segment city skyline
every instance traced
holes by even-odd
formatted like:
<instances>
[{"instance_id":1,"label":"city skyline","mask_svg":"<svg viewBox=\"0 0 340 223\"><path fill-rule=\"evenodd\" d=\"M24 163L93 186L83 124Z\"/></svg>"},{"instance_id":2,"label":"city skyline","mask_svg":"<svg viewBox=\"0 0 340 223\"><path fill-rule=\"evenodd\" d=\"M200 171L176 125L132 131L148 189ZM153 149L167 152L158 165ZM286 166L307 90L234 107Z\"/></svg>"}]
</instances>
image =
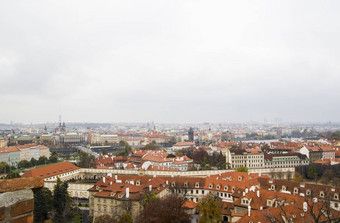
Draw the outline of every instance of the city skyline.
<instances>
[{"instance_id":1,"label":"city skyline","mask_svg":"<svg viewBox=\"0 0 340 223\"><path fill-rule=\"evenodd\" d=\"M339 72L340 46L339 19L340 3L336 1L234 2L177 1L173 2L155 1L111 2L45 1L23 2L10 1L0 3L0 28L3 34L0 38L0 100L3 106L0 112L0 123L42 123L58 121L57 117L61 113L65 122L143 122L153 121L161 123L242 122L280 119L285 122L340 122L339 114L340 77Z\"/></svg>"}]
</instances>

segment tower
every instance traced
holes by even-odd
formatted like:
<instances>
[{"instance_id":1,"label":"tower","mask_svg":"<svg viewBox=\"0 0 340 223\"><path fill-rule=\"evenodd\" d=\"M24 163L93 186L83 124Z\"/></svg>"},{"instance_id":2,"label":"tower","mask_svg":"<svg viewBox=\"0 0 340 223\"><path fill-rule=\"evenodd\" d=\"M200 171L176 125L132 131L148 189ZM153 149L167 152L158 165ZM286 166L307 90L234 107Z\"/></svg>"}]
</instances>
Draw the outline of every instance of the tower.
<instances>
[{"instance_id":1,"label":"tower","mask_svg":"<svg viewBox=\"0 0 340 223\"><path fill-rule=\"evenodd\" d=\"M193 142L194 140L194 131L192 127L191 126L188 132L188 140L189 142Z\"/></svg>"}]
</instances>

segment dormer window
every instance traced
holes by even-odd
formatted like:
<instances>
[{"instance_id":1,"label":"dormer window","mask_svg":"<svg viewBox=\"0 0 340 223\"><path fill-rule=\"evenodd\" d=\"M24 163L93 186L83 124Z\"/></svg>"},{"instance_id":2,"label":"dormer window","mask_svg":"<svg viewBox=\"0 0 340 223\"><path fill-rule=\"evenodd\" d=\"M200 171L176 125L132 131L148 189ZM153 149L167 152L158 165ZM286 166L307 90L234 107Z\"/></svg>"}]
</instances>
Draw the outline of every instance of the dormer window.
<instances>
[{"instance_id":1,"label":"dormer window","mask_svg":"<svg viewBox=\"0 0 340 223\"><path fill-rule=\"evenodd\" d=\"M123 194L119 194L118 197L121 198L125 195Z\"/></svg>"},{"instance_id":2,"label":"dormer window","mask_svg":"<svg viewBox=\"0 0 340 223\"><path fill-rule=\"evenodd\" d=\"M294 193L297 194L298 192L298 188L294 188Z\"/></svg>"},{"instance_id":3,"label":"dormer window","mask_svg":"<svg viewBox=\"0 0 340 223\"><path fill-rule=\"evenodd\" d=\"M286 191L286 186L282 186L282 191Z\"/></svg>"},{"instance_id":4,"label":"dormer window","mask_svg":"<svg viewBox=\"0 0 340 223\"><path fill-rule=\"evenodd\" d=\"M334 194L334 199L337 200L339 199L339 197L337 193Z\"/></svg>"},{"instance_id":5,"label":"dormer window","mask_svg":"<svg viewBox=\"0 0 340 223\"><path fill-rule=\"evenodd\" d=\"M210 184L209 187L209 189L212 189L213 188L213 184Z\"/></svg>"},{"instance_id":6,"label":"dormer window","mask_svg":"<svg viewBox=\"0 0 340 223\"><path fill-rule=\"evenodd\" d=\"M312 192L308 189L306 192L306 195L310 195L311 193Z\"/></svg>"},{"instance_id":7,"label":"dormer window","mask_svg":"<svg viewBox=\"0 0 340 223\"><path fill-rule=\"evenodd\" d=\"M271 200L267 200L267 206L272 206L272 201Z\"/></svg>"},{"instance_id":8,"label":"dormer window","mask_svg":"<svg viewBox=\"0 0 340 223\"><path fill-rule=\"evenodd\" d=\"M220 189L220 185L217 185L216 188L218 191Z\"/></svg>"},{"instance_id":9,"label":"dormer window","mask_svg":"<svg viewBox=\"0 0 340 223\"><path fill-rule=\"evenodd\" d=\"M238 178L238 181L242 181L242 177L240 175Z\"/></svg>"},{"instance_id":10,"label":"dormer window","mask_svg":"<svg viewBox=\"0 0 340 223\"><path fill-rule=\"evenodd\" d=\"M184 185L184 187L188 187L188 182L185 182Z\"/></svg>"},{"instance_id":11,"label":"dormer window","mask_svg":"<svg viewBox=\"0 0 340 223\"><path fill-rule=\"evenodd\" d=\"M275 185L271 185L271 190L275 190Z\"/></svg>"},{"instance_id":12,"label":"dormer window","mask_svg":"<svg viewBox=\"0 0 340 223\"><path fill-rule=\"evenodd\" d=\"M110 195L110 196L114 197L112 196L115 196L115 193L113 192L111 192Z\"/></svg>"},{"instance_id":13,"label":"dormer window","mask_svg":"<svg viewBox=\"0 0 340 223\"><path fill-rule=\"evenodd\" d=\"M249 201L247 199L243 199L242 202L242 204L247 205L248 205Z\"/></svg>"},{"instance_id":14,"label":"dormer window","mask_svg":"<svg viewBox=\"0 0 340 223\"><path fill-rule=\"evenodd\" d=\"M98 186L96 186L96 190L99 190L101 188Z\"/></svg>"},{"instance_id":15,"label":"dormer window","mask_svg":"<svg viewBox=\"0 0 340 223\"><path fill-rule=\"evenodd\" d=\"M199 188L199 183L197 182L196 181L195 188Z\"/></svg>"},{"instance_id":16,"label":"dormer window","mask_svg":"<svg viewBox=\"0 0 340 223\"><path fill-rule=\"evenodd\" d=\"M172 182L171 186L174 187L175 187L175 182Z\"/></svg>"},{"instance_id":17,"label":"dormer window","mask_svg":"<svg viewBox=\"0 0 340 223\"><path fill-rule=\"evenodd\" d=\"M140 185L140 181L138 180L136 183L137 187L138 186Z\"/></svg>"},{"instance_id":18,"label":"dormer window","mask_svg":"<svg viewBox=\"0 0 340 223\"><path fill-rule=\"evenodd\" d=\"M224 189L226 192L228 190L228 186L225 186Z\"/></svg>"},{"instance_id":19,"label":"dormer window","mask_svg":"<svg viewBox=\"0 0 340 223\"><path fill-rule=\"evenodd\" d=\"M235 187L232 187L232 192L236 191L235 190Z\"/></svg>"},{"instance_id":20,"label":"dormer window","mask_svg":"<svg viewBox=\"0 0 340 223\"><path fill-rule=\"evenodd\" d=\"M320 193L320 197L324 198L322 197L324 197L324 192L322 190Z\"/></svg>"}]
</instances>

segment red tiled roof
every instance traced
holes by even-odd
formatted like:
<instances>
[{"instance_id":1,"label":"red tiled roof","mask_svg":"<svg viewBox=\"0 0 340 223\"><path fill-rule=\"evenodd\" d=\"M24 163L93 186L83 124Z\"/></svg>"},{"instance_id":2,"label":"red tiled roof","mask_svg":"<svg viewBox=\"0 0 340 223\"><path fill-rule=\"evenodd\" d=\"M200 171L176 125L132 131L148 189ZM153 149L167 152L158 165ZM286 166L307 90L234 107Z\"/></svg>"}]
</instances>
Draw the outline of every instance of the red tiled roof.
<instances>
[{"instance_id":1,"label":"red tiled roof","mask_svg":"<svg viewBox=\"0 0 340 223\"><path fill-rule=\"evenodd\" d=\"M69 162L61 162L63 163L58 163L42 167L32 169L23 174L22 177L32 177L36 176L44 178L46 178L69 172L75 170L79 169L79 167L78 167L73 164Z\"/></svg>"}]
</instances>

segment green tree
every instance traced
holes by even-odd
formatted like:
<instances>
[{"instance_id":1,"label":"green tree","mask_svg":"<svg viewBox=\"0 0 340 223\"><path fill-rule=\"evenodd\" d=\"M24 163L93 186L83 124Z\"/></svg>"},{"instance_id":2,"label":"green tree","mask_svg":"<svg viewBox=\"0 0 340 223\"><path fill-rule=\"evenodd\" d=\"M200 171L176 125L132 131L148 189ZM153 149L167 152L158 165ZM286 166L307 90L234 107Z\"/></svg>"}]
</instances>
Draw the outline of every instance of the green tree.
<instances>
[{"instance_id":1,"label":"green tree","mask_svg":"<svg viewBox=\"0 0 340 223\"><path fill-rule=\"evenodd\" d=\"M236 172L248 172L248 168L243 166L242 166L238 168L237 167Z\"/></svg>"},{"instance_id":2,"label":"green tree","mask_svg":"<svg viewBox=\"0 0 340 223\"><path fill-rule=\"evenodd\" d=\"M316 184L317 180L317 172L315 167L312 163L312 165L310 165L308 169L307 176L309 179L313 179L315 182Z\"/></svg>"},{"instance_id":3,"label":"green tree","mask_svg":"<svg viewBox=\"0 0 340 223\"><path fill-rule=\"evenodd\" d=\"M208 195L204 197L202 201L198 204L199 210L199 223L216 223L221 222L222 217L221 214L221 200L217 197L212 194L208 194Z\"/></svg>"},{"instance_id":4,"label":"green tree","mask_svg":"<svg viewBox=\"0 0 340 223\"><path fill-rule=\"evenodd\" d=\"M123 145L124 147L126 142L122 140L119 142L119 146L123 147Z\"/></svg>"},{"instance_id":5,"label":"green tree","mask_svg":"<svg viewBox=\"0 0 340 223\"><path fill-rule=\"evenodd\" d=\"M119 223L133 223L133 221L132 216L128 213L124 213L120 218L118 222Z\"/></svg>"},{"instance_id":6,"label":"green tree","mask_svg":"<svg viewBox=\"0 0 340 223\"><path fill-rule=\"evenodd\" d=\"M144 207L150 203L152 203L155 199L156 201L157 197L155 193L151 192L146 194L145 195L143 199L142 206Z\"/></svg>"},{"instance_id":7,"label":"green tree","mask_svg":"<svg viewBox=\"0 0 340 223\"><path fill-rule=\"evenodd\" d=\"M79 160L78 163L79 167L84 168L89 168L93 167L95 161L95 157L93 155L89 155L89 154L85 152L81 152L79 156Z\"/></svg>"},{"instance_id":8,"label":"green tree","mask_svg":"<svg viewBox=\"0 0 340 223\"><path fill-rule=\"evenodd\" d=\"M211 168L210 164L205 164L205 166L201 169L204 170L212 170L212 166Z\"/></svg>"},{"instance_id":9,"label":"green tree","mask_svg":"<svg viewBox=\"0 0 340 223\"><path fill-rule=\"evenodd\" d=\"M9 165L5 162L1 162L0 165L0 173L9 173L10 171L10 167L11 169L10 165Z\"/></svg>"},{"instance_id":10,"label":"green tree","mask_svg":"<svg viewBox=\"0 0 340 223\"><path fill-rule=\"evenodd\" d=\"M18 164L18 168L28 168L32 166L31 162L30 162L26 160L21 160Z\"/></svg>"},{"instance_id":11,"label":"green tree","mask_svg":"<svg viewBox=\"0 0 340 223\"><path fill-rule=\"evenodd\" d=\"M102 149L102 151L101 151L103 155L107 155L108 154L108 150L106 149Z\"/></svg>"},{"instance_id":12,"label":"green tree","mask_svg":"<svg viewBox=\"0 0 340 223\"><path fill-rule=\"evenodd\" d=\"M57 163L58 162L58 158L57 155L52 155L51 157L50 155L49 162L52 163Z\"/></svg>"},{"instance_id":13,"label":"green tree","mask_svg":"<svg viewBox=\"0 0 340 223\"><path fill-rule=\"evenodd\" d=\"M72 207L72 201L69 195L67 190L68 186L67 182L62 182L58 177L55 187L54 186L53 201L52 218L54 223L58 223L71 222L75 214L75 210Z\"/></svg>"},{"instance_id":14,"label":"green tree","mask_svg":"<svg viewBox=\"0 0 340 223\"><path fill-rule=\"evenodd\" d=\"M52 193L49 189L44 187L45 188L43 188L35 193L34 196L34 222L41 223L48 219L48 215L52 208Z\"/></svg>"},{"instance_id":15,"label":"green tree","mask_svg":"<svg viewBox=\"0 0 340 223\"><path fill-rule=\"evenodd\" d=\"M20 178L20 174L16 172L10 172L12 173L8 173L6 177L5 178L5 179L9 179Z\"/></svg>"},{"instance_id":16,"label":"green tree","mask_svg":"<svg viewBox=\"0 0 340 223\"><path fill-rule=\"evenodd\" d=\"M298 182L302 182L303 181L303 177L302 176L299 172L295 172L293 179L294 181Z\"/></svg>"},{"instance_id":17,"label":"green tree","mask_svg":"<svg viewBox=\"0 0 340 223\"><path fill-rule=\"evenodd\" d=\"M37 162L38 165L48 164L49 162L48 158L46 156L43 156L39 157L39 158Z\"/></svg>"},{"instance_id":18,"label":"green tree","mask_svg":"<svg viewBox=\"0 0 340 223\"><path fill-rule=\"evenodd\" d=\"M37 160L35 158L31 158L31 160L30 161L32 167L33 165L33 167L37 165Z\"/></svg>"}]
</instances>

